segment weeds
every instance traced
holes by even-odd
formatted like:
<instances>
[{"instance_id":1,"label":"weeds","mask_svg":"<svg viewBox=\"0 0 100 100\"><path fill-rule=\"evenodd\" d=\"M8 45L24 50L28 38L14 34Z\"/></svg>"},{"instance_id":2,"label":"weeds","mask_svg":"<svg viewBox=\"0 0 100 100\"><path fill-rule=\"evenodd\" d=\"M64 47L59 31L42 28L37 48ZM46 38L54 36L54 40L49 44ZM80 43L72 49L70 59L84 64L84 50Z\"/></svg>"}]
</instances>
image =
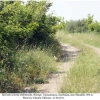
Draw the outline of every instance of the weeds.
<instances>
[{"instance_id":1,"label":"weeds","mask_svg":"<svg viewBox=\"0 0 100 100\"><path fill-rule=\"evenodd\" d=\"M62 92L73 93L87 93L92 92L90 93L100 92L100 85L99 87L100 82L100 78L98 78L99 74L98 76L98 72L100 64L99 62L100 62L99 58L94 52L94 51L89 48L84 48L84 50L80 56L76 61L73 67L70 71L70 73L69 73L67 78L66 79L64 89L63 87Z\"/></svg>"},{"instance_id":2,"label":"weeds","mask_svg":"<svg viewBox=\"0 0 100 100\"><path fill-rule=\"evenodd\" d=\"M57 72L57 67L56 69L57 64L51 52L51 55L50 53L51 51L48 52L47 50L38 48L36 49L32 49L28 51L26 50L21 49L21 50L16 51L16 53L11 55L8 59L8 56L6 61L10 63L10 64L14 63L14 64L10 66L9 64L1 61L1 63L0 70L1 68L0 77L0 93L5 93L5 92L9 93L10 91L10 93L23 92L23 90L25 87L30 85L31 84L40 83L44 83L46 79L50 73L54 73ZM7 68L10 69L10 68L12 69L8 71ZM4 67L2 67L2 65L3 63Z\"/></svg>"},{"instance_id":3,"label":"weeds","mask_svg":"<svg viewBox=\"0 0 100 100\"><path fill-rule=\"evenodd\" d=\"M22 71L27 72L28 72L30 77L37 78L41 76L42 77L47 77L49 73L54 72L56 71L56 67L55 69L56 63L53 57L49 55L44 51L40 51L39 49L35 49L37 50L27 52L23 52L22 54L21 52L16 56L18 56L19 59L19 56L18 55L20 55L20 58L18 62L17 63L21 65L22 65L19 69L19 71L21 67L25 70Z\"/></svg>"},{"instance_id":4,"label":"weeds","mask_svg":"<svg viewBox=\"0 0 100 100\"><path fill-rule=\"evenodd\" d=\"M99 87L100 81L100 72L99 74L100 66L100 56L97 55L94 50L88 47L83 45L84 43L99 47L100 40L100 36L99 36L95 34L84 34L86 33L81 34L75 33L77 34L69 34L61 33L64 34L61 39L62 39L63 42L66 43L73 45L81 49L81 52L79 56L76 60L73 67L72 68L67 74L68 74L66 78L65 79L64 84L61 90L62 93L99 93L100 91L100 85ZM92 41L91 39L92 37Z\"/></svg>"}]
</instances>

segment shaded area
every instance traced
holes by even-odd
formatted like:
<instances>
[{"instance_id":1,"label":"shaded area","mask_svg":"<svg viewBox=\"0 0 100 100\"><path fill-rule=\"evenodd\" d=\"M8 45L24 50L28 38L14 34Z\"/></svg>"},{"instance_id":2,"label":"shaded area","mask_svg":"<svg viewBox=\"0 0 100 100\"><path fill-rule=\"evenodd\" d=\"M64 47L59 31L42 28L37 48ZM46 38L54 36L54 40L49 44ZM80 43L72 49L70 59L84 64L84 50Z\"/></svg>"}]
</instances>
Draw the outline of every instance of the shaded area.
<instances>
[{"instance_id":1,"label":"shaded area","mask_svg":"<svg viewBox=\"0 0 100 100\"><path fill-rule=\"evenodd\" d=\"M81 50L79 50L72 46L70 46L66 44L61 44L61 49L62 47L61 52L61 54L58 60L59 61L65 62L68 61L76 59L76 58L78 55L80 51Z\"/></svg>"}]
</instances>

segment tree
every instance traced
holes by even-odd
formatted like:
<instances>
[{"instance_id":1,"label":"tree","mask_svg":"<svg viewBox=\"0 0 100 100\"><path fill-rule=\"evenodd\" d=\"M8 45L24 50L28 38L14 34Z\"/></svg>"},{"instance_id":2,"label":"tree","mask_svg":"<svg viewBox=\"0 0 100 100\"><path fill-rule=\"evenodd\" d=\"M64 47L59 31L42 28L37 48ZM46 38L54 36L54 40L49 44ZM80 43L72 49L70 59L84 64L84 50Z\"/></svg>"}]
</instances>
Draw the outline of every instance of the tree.
<instances>
[{"instance_id":1,"label":"tree","mask_svg":"<svg viewBox=\"0 0 100 100\"><path fill-rule=\"evenodd\" d=\"M87 21L88 27L89 32L90 31L94 31L93 30L91 26L93 22L93 14L92 17L89 13L88 15Z\"/></svg>"},{"instance_id":2,"label":"tree","mask_svg":"<svg viewBox=\"0 0 100 100\"><path fill-rule=\"evenodd\" d=\"M95 32L100 32L100 23L99 23L96 21L91 24L89 26L90 31Z\"/></svg>"},{"instance_id":3,"label":"tree","mask_svg":"<svg viewBox=\"0 0 100 100\"><path fill-rule=\"evenodd\" d=\"M59 30L65 30L66 24L66 20L65 22L64 17L58 17L59 22L58 26L57 26Z\"/></svg>"},{"instance_id":4,"label":"tree","mask_svg":"<svg viewBox=\"0 0 100 100\"><path fill-rule=\"evenodd\" d=\"M21 4L23 3L20 1L0 1L1 8L0 13L0 57L1 55L0 61L6 57L5 63L7 62L12 55L13 54L19 49L23 46L29 50L31 46L32 45L41 44L39 43L48 44L46 43L51 44L54 40L54 35L57 29L56 30L56 26L58 23L58 18L55 16L51 15L47 15L47 12L50 7L51 7L52 3L45 1L47 0L42 1L33 0L29 1L25 4Z\"/></svg>"},{"instance_id":5,"label":"tree","mask_svg":"<svg viewBox=\"0 0 100 100\"><path fill-rule=\"evenodd\" d=\"M87 20L88 28L89 31L96 32L100 32L100 23L96 21L93 20L93 14L92 17L89 13Z\"/></svg>"},{"instance_id":6,"label":"tree","mask_svg":"<svg viewBox=\"0 0 100 100\"><path fill-rule=\"evenodd\" d=\"M70 33L76 33L74 32L78 33L87 32L88 28L87 22L86 19L81 19L83 20L79 20L73 21L74 20L68 21L66 23L66 31L68 31Z\"/></svg>"}]
</instances>

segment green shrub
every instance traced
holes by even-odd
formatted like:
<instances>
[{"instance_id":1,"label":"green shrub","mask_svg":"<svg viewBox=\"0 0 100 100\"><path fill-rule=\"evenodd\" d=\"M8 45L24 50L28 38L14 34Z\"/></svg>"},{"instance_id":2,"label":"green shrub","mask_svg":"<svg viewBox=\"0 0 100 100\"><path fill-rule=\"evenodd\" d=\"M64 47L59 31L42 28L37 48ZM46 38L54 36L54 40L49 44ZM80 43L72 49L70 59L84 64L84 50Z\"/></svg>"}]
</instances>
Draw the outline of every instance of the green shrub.
<instances>
[{"instance_id":1,"label":"green shrub","mask_svg":"<svg viewBox=\"0 0 100 100\"><path fill-rule=\"evenodd\" d=\"M52 15L53 14L47 15L47 13L48 9L53 5L45 0L43 1L31 0L26 3L22 3L21 1L0 1L0 69L2 72L3 69L3 74L1 73L0 74L3 77L0 77L0 92L21 92L23 88L22 89L23 85L28 85L32 83L35 83L35 80L41 78L45 79L49 74L54 72L58 69L55 68L56 64L54 60L54 55L58 56L60 51L59 47L59 43L55 40L54 36L57 29L56 26L57 25L59 20L58 21L57 17ZM20 83L18 81L21 79ZM3 86L7 85L6 86L6 87Z\"/></svg>"},{"instance_id":2,"label":"green shrub","mask_svg":"<svg viewBox=\"0 0 100 100\"><path fill-rule=\"evenodd\" d=\"M25 52L21 51L20 52L16 54L16 60L17 58L15 68L17 68L18 71L16 72L19 73L21 78L22 76L24 80L25 76L24 74L27 74L27 79L25 79L29 82L30 80L30 82L34 82L35 79L41 77L42 77L46 78L49 74L54 72L57 71L56 67L56 63L52 55L48 54L47 51L43 50L45 51L41 51L40 49L35 49L37 50L23 51Z\"/></svg>"},{"instance_id":3,"label":"green shrub","mask_svg":"<svg viewBox=\"0 0 100 100\"><path fill-rule=\"evenodd\" d=\"M10 91L10 93L14 92L12 93L18 92L22 92L24 87L34 83L42 83L40 82L44 83L46 79L49 75L50 73L54 73L57 72L57 67L56 69L57 64L54 58L48 51L44 50L43 52L43 50L41 51L38 47L38 49L27 51L22 50L18 51L17 52L13 57L15 58L11 59L14 60L14 65L13 66L12 70L8 71L5 67L0 69L3 71L0 74L0 92L3 93L1 92L5 93L5 92L9 93ZM10 61L12 62L13 62L13 61Z\"/></svg>"},{"instance_id":4,"label":"green shrub","mask_svg":"<svg viewBox=\"0 0 100 100\"><path fill-rule=\"evenodd\" d=\"M24 84L23 86L22 81L16 74L12 73L8 73L6 72L5 74L0 76L0 93L18 93L23 91L23 90Z\"/></svg>"}]
</instances>

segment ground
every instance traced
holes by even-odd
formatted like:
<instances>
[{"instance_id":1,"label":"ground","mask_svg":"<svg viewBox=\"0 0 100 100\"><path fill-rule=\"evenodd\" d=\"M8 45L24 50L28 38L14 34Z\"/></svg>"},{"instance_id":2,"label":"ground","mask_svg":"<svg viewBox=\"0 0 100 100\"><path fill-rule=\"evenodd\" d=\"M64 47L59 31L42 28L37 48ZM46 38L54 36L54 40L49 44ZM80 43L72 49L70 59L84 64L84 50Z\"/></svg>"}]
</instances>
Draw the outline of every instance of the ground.
<instances>
[{"instance_id":1,"label":"ground","mask_svg":"<svg viewBox=\"0 0 100 100\"><path fill-rule=\"evenodd\" d=\"M61 88L62 88L65 77L67 77L67 72L72 68L76 58L78 57L79 53L80 52L82 52L77 48L76 48L73 46L67 45L69 44L62 44L64 43L61 44L62 50L61 56L59 61L61 61L61 65L59 66L58 67L58 72L54 74L50 74L50 75L47 80L49 82L42 84L38 84L36 85L39 93L59 93ZM95 47L90 45L84 44L86 46L91 47L89 48L94 49L97 54L100 55L100 48ZM26 88L30 90L30 87ZM29 92L28 90L27 92Z\"/></svg>"},{"instance_id":2,"label":"ground","mask_svg":"<svg viewBox=\"0 0 100 100\"><path fill-rule=\"evenodd\" d=\"M75 58L77 57L78 53L80 50L76 48L73 46L71 46L67 44L61 44L62 50L61 61L63 62L62 65L58 66L58 70L59 69L57 73L55 74L51 74L49 78L48 79L48 83L46 84L41 84L37 85L38 87L38 91L41 93L56 93L60 92L60 88L62 87L63 83L64 77L67 76L67 73L73 65L74 63Z\"/></svg>"}]
</instances>

